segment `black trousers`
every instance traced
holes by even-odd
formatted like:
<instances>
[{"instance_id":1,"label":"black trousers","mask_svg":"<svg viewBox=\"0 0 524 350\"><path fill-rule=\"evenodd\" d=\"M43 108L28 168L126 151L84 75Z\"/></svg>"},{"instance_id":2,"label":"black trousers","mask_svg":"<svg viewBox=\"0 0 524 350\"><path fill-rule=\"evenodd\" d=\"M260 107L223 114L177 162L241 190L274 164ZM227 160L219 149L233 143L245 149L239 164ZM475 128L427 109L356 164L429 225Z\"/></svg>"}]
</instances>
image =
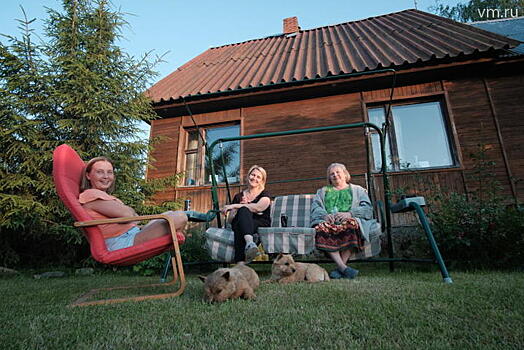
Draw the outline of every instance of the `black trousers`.
<instances>
[{"instance_id":1,"label":"black trousers","mask_svg":"<svg viewBox=\"0 0 524 350\"><path fill-rule=\"evenodd\" d=\"M261 221L257 214L253 213L246 207L241 207L233 219L232 224L232 228L234 232L234 242L235 256L234 258L235 262L245 261L245 247L246 243L243 235L254 235L257 231L258 227L268 226L265 222Z\"/></svg>"}]
</instances>

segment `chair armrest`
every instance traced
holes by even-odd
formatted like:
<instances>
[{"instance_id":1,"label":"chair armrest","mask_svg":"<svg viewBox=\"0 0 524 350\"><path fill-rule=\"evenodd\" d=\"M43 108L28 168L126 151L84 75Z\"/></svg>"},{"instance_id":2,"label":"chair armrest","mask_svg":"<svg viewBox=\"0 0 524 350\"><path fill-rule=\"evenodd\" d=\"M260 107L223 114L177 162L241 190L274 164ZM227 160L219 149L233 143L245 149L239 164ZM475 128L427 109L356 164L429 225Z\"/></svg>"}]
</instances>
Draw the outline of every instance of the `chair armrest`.
<instances>
[{"instance_id":1,"label":"chair armrest","mask_svg":"<svg viewBox=\"0 0 524 350\"><path fill-rule=\"evenodd\" d=\"M159 214L153 215L146 215L140 216L124 217L116 218L104 219L85 221L75 222L74 225L76 227L85 227L94 226L102 224L119 223L123 223L135 221L149 220L158 219L163 219L169 221L170 219L169 215Z\"/></svg>"},{"instance_id":2,"label":"chair armrest","mask_svg":"<svg viewBox=\"0 0 524 350\"><path fill-rule=\"evenodd\" d=\"M213 220L218 215L216 214L221 212L214 210L210 210L206 213L204 213L196 211L184 211L184 213L188 216L188 220L192 222L209 222Z\"/></svg>"}]
</instances>

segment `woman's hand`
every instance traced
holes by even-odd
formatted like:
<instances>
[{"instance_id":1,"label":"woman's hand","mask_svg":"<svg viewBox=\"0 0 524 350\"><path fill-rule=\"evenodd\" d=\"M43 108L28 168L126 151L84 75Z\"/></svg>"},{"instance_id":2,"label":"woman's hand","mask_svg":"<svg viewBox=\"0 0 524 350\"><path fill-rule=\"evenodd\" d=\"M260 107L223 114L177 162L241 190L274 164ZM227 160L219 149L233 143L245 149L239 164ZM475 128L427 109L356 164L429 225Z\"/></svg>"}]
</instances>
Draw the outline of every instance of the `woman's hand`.
<instances>
[{"instance_id":1,"label":"woman's hand","mask_svg":"<svg viewBox=\"0 0 524 350\"><path fill-rule=\"evenodd\" d=\"M347 220L351 218L352 218L352 214L349 212L341 212L334 214L335 220L335 221L340 222L342 222Z\"/></svg>"},{"instance_id":2,"label":"woman's hand","mask_svg":"<svg viewBox=\"0 0 524 350\"><path fill-rule=\"evenodd\" d=\"M232 210L240 208L238 204L229 204L231 205L226 205L222 208L221 212L225 215L228 212Z\"/></svg>"},{"instance_id":3,"label":"woman's hand","mask_svg":"<svg viewBox=\"0 0 524 350\"><path fill-rule=\"evenodd\" d=\"M328 214L324 216L324 219L327 223L331 224L335 223L335 215L333 214Z\"/></svg>"}]
</instances>

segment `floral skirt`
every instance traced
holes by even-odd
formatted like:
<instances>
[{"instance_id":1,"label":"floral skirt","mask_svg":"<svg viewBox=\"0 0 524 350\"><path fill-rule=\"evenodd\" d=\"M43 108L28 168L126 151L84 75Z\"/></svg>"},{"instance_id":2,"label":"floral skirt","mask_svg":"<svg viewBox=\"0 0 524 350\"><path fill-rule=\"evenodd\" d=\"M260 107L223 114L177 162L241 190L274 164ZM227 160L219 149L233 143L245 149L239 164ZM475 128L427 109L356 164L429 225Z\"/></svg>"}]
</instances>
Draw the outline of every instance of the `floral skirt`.
<instances>
[{"instance_id":1,"label":"floral skirt","mask_svg":"<svg viewBox=\"0 0 524 350\"><path fill-rule=\"evenodd\" d=\"M315 226L316 234L316 248L323 251L333 252L352 249L356 252L362 251L364 247L364 240L358 221L353 218L351 218L340 224L332 224L325 222Z\"/></svg>"}]
</instances>

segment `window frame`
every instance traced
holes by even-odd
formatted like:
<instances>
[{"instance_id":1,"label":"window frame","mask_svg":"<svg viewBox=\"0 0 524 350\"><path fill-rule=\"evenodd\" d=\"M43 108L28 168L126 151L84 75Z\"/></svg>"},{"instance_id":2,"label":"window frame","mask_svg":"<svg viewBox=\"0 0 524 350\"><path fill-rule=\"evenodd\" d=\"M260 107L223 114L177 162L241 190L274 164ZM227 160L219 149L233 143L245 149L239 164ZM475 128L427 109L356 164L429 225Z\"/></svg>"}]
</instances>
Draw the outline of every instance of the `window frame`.
<instances>
[{"instance_id":1,"label":"window frame","mask_svg":"<svg viewBox=\"0 0 524 350\"><path fill-rule=\"evenodd\" d=\"M445 95L433 95L420 98L409 98L396 100L391 103L390 116L390 126L386 138L386 154L391 154L391 167L386 168L387 173L394 173L418 171L430 171L442 169L456 169L461 167L460 162L460 151L458 148L458 144L454 127L446 101ZM395 130L395 122L393 116L393 108L399 106L416 105L426 103L438 103L440 108L444 131L447 138L447 146L449 147L450 157L452 164L448 165L412 168L401 167L401 164L399 155L398 142ZM383 108L384 117L388 110L389 101L374 101L365 104L365 116L367 121L370 122L370 117L369 113L371 109ZM375 154L373 148L372 134L379 135L373 128L367 128L367 136L370 149L371 159L372 173L381 173L381 168L375 168ZM380 129L383 125L377 125Z\"/></svg>"},{"instance_id":2,"label":"window frame","mask_svg":"<svg viewBox=\"0 0 524 350\"><path fill-rule=\"evenodd\" d=\"M211 183L206 183L205 179L206 171L206 158L204 144L202 138L206 140L207 133L209 129L214 129L235 126L239 127L238 128L239 135L241 135L241 125L240 121L231 121L227 122L203 125L199 125L198 129L195 126L181 127L181 131L184 135L182 146L183 148L182 152L180 172L183 173L182 185L180 187L194 188L197 187L211 187ZM197 154L196 159L196 171L197 175L195 178L195 184L187 184L187 160L189 154ZM197 148L188 149L191 133L195 133L197 137ZM241 169L240 165L241 159L241 154L239 148L239 168ZM198 135L198 131L199 131L202 136ZM239 182L241 177L239 173ZM238 147L242 147L240 143Z\"/></svg>"}]
</instances>

